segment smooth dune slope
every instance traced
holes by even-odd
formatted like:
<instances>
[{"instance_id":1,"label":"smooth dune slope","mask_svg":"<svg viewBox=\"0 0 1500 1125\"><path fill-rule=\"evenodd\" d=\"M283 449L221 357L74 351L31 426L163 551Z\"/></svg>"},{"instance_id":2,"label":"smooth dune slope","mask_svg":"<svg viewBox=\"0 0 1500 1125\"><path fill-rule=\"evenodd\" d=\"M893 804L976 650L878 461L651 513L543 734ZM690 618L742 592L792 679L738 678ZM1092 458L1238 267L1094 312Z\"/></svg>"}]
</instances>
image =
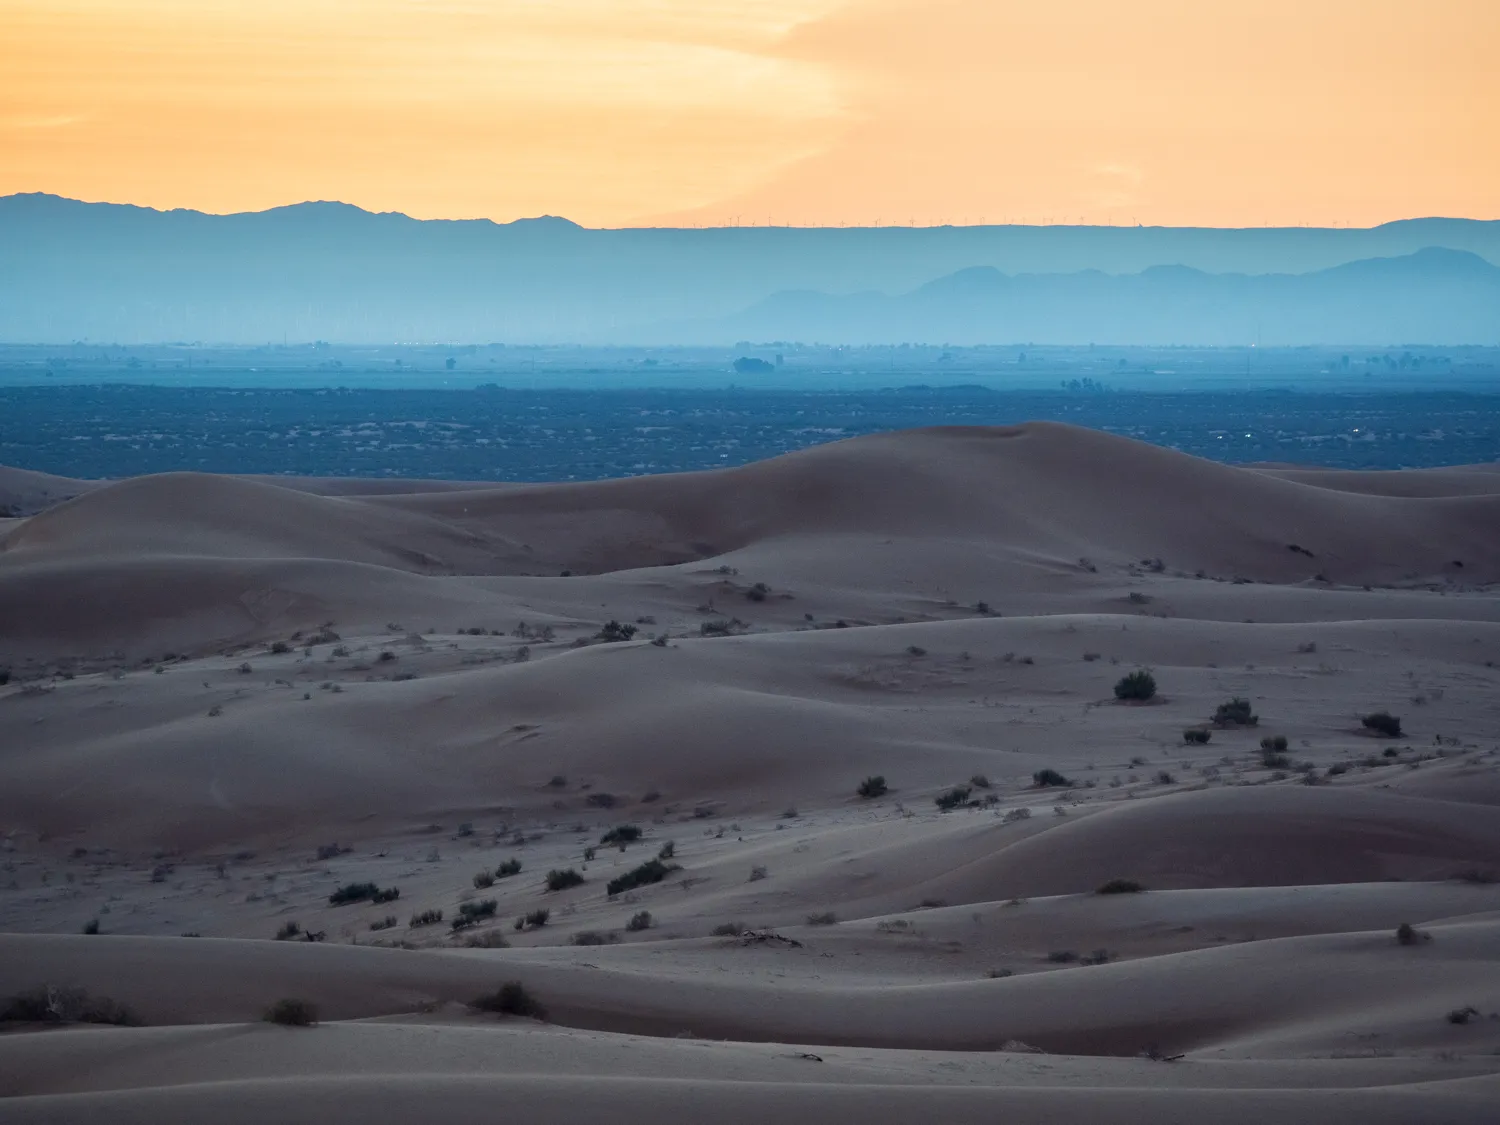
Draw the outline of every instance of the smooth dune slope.
<instances>
[{"instance_id":1,"label":"smooth dune slope","mask_svg":"<svg viewBox=\"0 0 1500 1125\"><path fill-rule=\"evenodd\" d=\"M0 520L0 1122L187 1122L746 1121L1288 1122L1489 1125L1500 1093L1500 476L1483 466L1383 474L1217 465L1107 434L1040 424L879 434L715 472L548 486L168 475L99 483L0 473L0 501L29 514ZM468 1003L516 981L546 1018L479 1014ZM128 1007L143 1026L58 1026L90 1011L78 991ZM317 1027L278 1027L260 1017L288 997L317 1007ZM1117 699L1116 685L1137 670L1155 678L1149 699ZM1214 721L1235 699L1254 721Z\"/></svg>"}]
</instances>

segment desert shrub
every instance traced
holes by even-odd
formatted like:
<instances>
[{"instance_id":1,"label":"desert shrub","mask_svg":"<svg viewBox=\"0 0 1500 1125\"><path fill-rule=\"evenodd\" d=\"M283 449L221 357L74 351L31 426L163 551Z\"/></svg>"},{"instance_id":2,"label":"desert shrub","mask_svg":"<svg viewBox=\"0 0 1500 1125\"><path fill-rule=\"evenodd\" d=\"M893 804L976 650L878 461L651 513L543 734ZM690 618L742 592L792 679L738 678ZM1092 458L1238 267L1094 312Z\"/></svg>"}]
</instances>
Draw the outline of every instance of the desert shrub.
<instances>
[{"instance_id":1,"label":"desert shrub","mask_svg":"<svg viewBox=\"0 0 1500 1125\"><path fill-rule=\"evenodd\" d=\"M641 839L642 831L638 826L627 824L618 826L609 830L601 837L599 842L601 846L618 845L623 846Z\"/></svg>"},{"instance_id":2,"label":"desert shrub","mask_svg":"<svg viewBox=\"0 0 1500 1125\"><path fill-rule=\"evenodd\" d=\"M443 920L444 912L440 909L434 910L430 909L412 914L409 921L409 928L417 928L439 923Z\"/></svg>"},{"instance_id":3,"label":"desert shrub","mask_svg":"<svg viewBox=\"0 0 1500 1125\"><path fill-rule=\"evenodd\" d=\"M1114 958L1114 954L1107 949L1095 949L1092 953L1080 957L1079 962L1084 965L1100 965L1109 963Z\"/></svg>"},{"instance_id":4,"label":"desert shrub","mask_svg":"<svg viewBox=\"0 0 1500 1125\"><path fill-rule=\"evenodd\" d=\"M585 880L575 869L569 868L567 869L554 869L549 871L546 877L546 884L548 891L554 892L563 890L583 884Z\"/></svg>"},{"instance_id":5,"label":"desert shrub","mask_svg":"<svg viewBox=\"0 0 1500 1125\"><path fill-rule=\"evenodd\" d=\"M375 891L377 892L371 896L370 901L377 905L395 901L400 898L400 893L399 889L394 887Z\"/></svg>"},{"instance_id":6,"label":"desert shrub","mask_svg":"<svg viewBox=\"0 0 1500 1125\"><path fill-rule=\"evenodd\" d=\"M275 936L277 941L290 940L297 938L301 933L301 929L300 924L295 921L287 921L278 930Z\"/></svg>"},{"instance_id":7,"label":"desert shrub","mask_svg":"<svg viewBox=\"0 0 1500 1125\"><path fill-rule=\"evenodd\" d=\"M492 930L482 934L471 935L465 939L464 944L466 948L508 948L510 944L501 933Z\"/></svg>"},{"instance_id":8,"label":"desert shrub","mask_svg":"<svg viewBox=\"0 0 1500 1125\"><path fill-rule=\"evenodd\" d=\"M495 874L497 878L506 878L519 874L522 868L521 860L517 859L512 859L502 862L496 869Z\"/></svg>"},{"instance_id":9,"label":"desert shrub","mask_svg":"<svg viewBox=\"0 0 1500 1125\"><path fill-rule=\"evenodd\" d=\"M608 931L602 932L598 931L581 931L572 935L571 944L578 946L597 946L618 943L618 934Z\"/></svg>"},{"instance_id":10,"label":"desert shrub","mask_svg":"<svg viewBox=\"0 0 1500 1125\"><path fill-rule=\"evenodd\" d=\"M567 785L567 778L561 775L554 775L547 783L549 787L556 788L565 788Z\"/></svg>"},{"instance_id":11,"label":"desert shrub","mask_svg":"<svg viewBox=\"0 0 1500 1125\"><path fill-rule=\"evenodd\" d=\"M301 1027L311 1027L318 1023L318 1012L316 1006L307 1001L294 998L285 998L275 1002L265 1013L263 1017L265 1021L284 1026Z\"/></svg>"},{"instance_id":12,"label":"desert shrub","mask_svg":"<svg viewBox=\"0 0 1500 1125\"><path fill-rule=\"evenodd\" d=\"M1144 669L1139 669L1119 679L1114 686L1114 693L1116 698L1123 701L1144 701L1152 699L1156 695L1157 685L1151 671Z\"/></svg>"},{"instance_id":13,"label":"desert shrub","mask_svg":"<svg viewBox=\"0 0 1500 1125\"><path fill-rule=\"evenodd\" d=\"M1138 882L1126 879L1117 878L1109 881L1100 886L1095 893L1100 895L1141 893L1145 890L1144 886Z\"/></svg>"},{"instance_id":14,"label":"desert shrub","mask_svg":"<svg viewBox=\"0 0 1500 1125\"><path fill-rule=\"evenodd\" d=\"M729 921L716 926L710 931L712 936L741 936L745 931L744 924L737 921Z\"/></svg>"},{"instance_id":15,"label":"desert shrub","mask_svg":"<svg viewBox=\"0 0 1500 1125\"><path fill-rule=\"evenodd\" d=\"M870 799L881 797L889 791L885 778L881 775L872 775L864 779L857 788L857 793L861 798Z\"/></svg>"},{"instance_id":16,"label":"desert shrub","mask_svg":"<svg viewBox=\"0 0 1500 1125\"><path fill-rule=\"evenodd\" d=\"M379 931L394 928L398 923L397 917L393 915L389 915L382 919L370 923L369 929L372 931Z\"/></svg>"},{"instance_id":17,"label":"desert shrub","mask_svg":"<svg viewBox=\"0 0 1500 1125\"><path fill-rule=\"evenodd\" d=\"M493 886L496 877L488 871L482 871L475 874L472 879L473 886L477 889L487 889Z\"/></svg>"},{"instance_id":18,"label":"desert shrub","mask_svg":"<svg viewBox=\"0 0 1500 1125\"><path fill-rule=\"evenodd\" d=\"M658 883L665 879L668 875L680 869L677 865L664 863L660 859L654 858L607 882L607 895L612 896L642 886Z\"/></svg>"},{"instance_id":19,"label":"desert shrub","mask_svg":"<svg viewBox=\"0 0 1500 1125\"><path fill-rule=\"evenodd\" d=\"M86 935L98 935L100 932L100 922L98 918L95 918L86 923L81 932Z\"/></svg>"},{"instance_id":20,"label":"desert shrub","mask_svg":"<svg viewBox=\"0 0 1500 1125\"><path fill-rule=\"evenodd\" d=\"M1364 715L1361 719L1361 723L1364 729L1386 737L1397 738L1402 737L1401 719L1384 711Z\"/></svg>"},{"instance_id":21,"label":"desert shrub","mask_svg":"<svg viewBox=\"0 0 1500 1125\"><path fill-rule=\"evenodd\" d=\"M766 867L762 865L756 865L751 868L750 875L748 881L752 882L764 880L768 877L768 871Z\"/></svg>"},{"instance_id":22,"label":"desert shrub","mask_svg":"<svg viewBox=\"0 0 1500 1125\"><path fill-rule=\"evenodd\" d=\"M675 841L667 840L659 849L657 858L663 861L669 861L675 857Z\"/></svg>"},{"instance_id":23,"label":"desert shrub","mask_svg":"<svg viewBox=\"0 0 1500 1125\"><path fill-rule=\"evenodd\" d=\"M334 891L329 897L329 904L337 906L372 900L381 890L374 882L347 883Z\"/></svg>"},{"instance_id":24,"label":"desert shrub","mask_svg":"<svg viewBox=\"0 0 1500 1125\"><path fill-rule=\"evenodd\" d=\"M1211 731L1201 728L1188 728L1183 731L1183 738L1185 743L1202 745L1209 743L1211 736Z\"/></svg>"},{"instance_id":25,"label":"desert shrub","mask_svg":"<svg viewBox=\"0 0 1500 1125\"><path fill-rule=\"evenodd\" d=\"M544 1007L523 986L519 981L509 981L501 985L495 992L483 995L470 1002L469 1007L476 1011L544 1020L547 1016Z\"/></svg>"},{"instance_id":26,"label":"desert shrub","mask_svg":"<svg viewBox=\"0 0 1500 1125\"><path fill-rule=\"evenodd\" d=\"M1235 697L1230 700L1217 706L1212 722L1220 726L1254 726L1258 724L1258 718L1253 712L1249 700L1239 697Z\"/></svg>"},{"instance_id":27,"label":"desert shrub","mask_svg":"<svg viewBox=\"0 0 1500 1125\"><path fill-rule=\"evenodd\" d=\"M1283 735L1263 737L1260 741L1260 748L1264 751L1283 753L1288 749L1288 739Z\"/></svg>"},{"instance_id":28,"label":"desert shrub","mask_svg":"<svg viewBox=\"0 0 1500 1125\"><path fill-rule=\"evenodd\" d=\"M588 806L607 809L615 807L617 799L614 795L606 792L589 793L585 799Z\"/></svg>"},{"instance_id":29,"label":"desert shrub","mask_svg":"<svg viewBox=\"0 0 1500 1125\"><path fill-rule=\"evenodd\" d=\"M596 848L593 846L589 846L584 848L583 856L584 862L591 862L595 859L596 853Z\"/></svg>"},{"instance_id":30,"label":"desert shrub","mask_svg":"<svg viewBox=\"0 0 1500 1125\"><path fill-rule=\"evenodd\" d=\"M838 920L837 915L831 911L809 914L806 921L809 926L820 926L837 924Z\"/></svg>"},{"instance_id":31,"label":"desert shrub","mask_svg":"<svg viewBox=\"0 0 1500 1125\"><path fill-rule=\"evenodd\" d=\"M1283 736L1261 738L1260 746L1261 762L1264 767L1270 769L1286 769L1289 765L1289 760L1285 753L1288 746L1287 739Z\"/></svg>"},{"instance_id":32,"label":"desert shrub","mask_svg":"<svg viewBox=\"0 0 1500 1125\"><path fill-rule=\"evenodd\" d=\"M1172 785L1176 783L1176 778L1170 771L1164 770L1158 770L1155 775L1155 779L1158 784L1165 785Z\"/></svg>"},{"instance_id":33,"label":"desert shrub","mask_svg":"<svg viewBox=\"0 0 1500 1125\"><path fill-rule=\"evenodd\" d=\"M907 647L906 654L913 657L919 657L927 655L927 650L920 646L914 644Z\"/></svg>"},{"instance_id":34,"label":"desert shrub","mask_svg":"<svg viewBox=\"0 0 1500 1125\"><path fill-rule=\"evenodd\" d=\"M456 932L478 924L482 921L495 916L497 909L497 902L493 899L483 899L459 904L458 915L450 923L451 929Z\"/></svg>"},{"instance_id":35,"label":"desert shrub","mask_svg":"<svg viewBox=\"0 0 1500 1125\"><path fill-rule=\"evenodd\" d=\"M528 912L516 921L516 930L541 928L547 925L550 918L550 910L543 908Z\"/></svg>"},{"instance_id":36,"label":"desert shrub","mask_svg":"<svg viewBox=\"0 0 1500 1125\"><path fill-rule=\"evenodd\" d=\"M1034 787L1041 788L1057 787L1062 788L1072 787L1072 781L1053 769L1047 768L1035 772L1033 776Z\"/></svg>"},{"instance_id":37,"label":"desert shrub","mask_svg":"<svg viewBox=\"0 0 1500 1125\"><path fill-rule=\"evenodd\" d=\"M624 624L612 619L604 625L596 635L595 639L607 643L629 641L637 633L637 627L632 624Z\"/></svg>"},{"instance_id":38,"label":"desert shrub","mask_svg":"<svg viewBox=\"0 0 1500 1125\"><path fill-rule=\"evenodd\" d=\"M631 932L639 932L651 928L653 920L650 911L640 911L632 916L626 924L626 931Z\"/></svg>"},{"instance_id":39,"label":"desert shrub","mask_svg":"<svg viewBox=\"0 0 1500 1125\"><path fill-rule=\"evenodd\" d=\"M991 785L990 779L982 773L973 775L970 780L970 785L976 788L989 789Z\"/></svg>"},{"instance_id":40,"label":"desert shrub","mask_svg":"<svg viewBox=\"0 0 1500 1125\"><path fill-rule=\"evenodd\" d=\"M1078 962L1080 958L1078 953L1074 951L1053 951L1046 956L1049 963L1062 964L1068 964Z\"/></svg>"},{"instance_id":41,"label":"desert shrub","mask_svg":"<svg viewBox=\"0 0 1500 1125\"><path fill-rule=\"evenodd\" d=\"M967 786L956 786L935 798L934 802L940 810L946 812L960 807L968 801L972 792L971 788Z\"/></svg>"},{"instance_id":42,"label":"desert shrub","mask_svg":"<svg viewBox=\"0 0 1500 1125\"><path fill-rule=\"evenodd\" d=\"M13 995L0 1002L0 1022L57 1023L87 1023L120 1026L139 1026L142 1021L131 1009L109 998L91 996L85 990L45 986Z\"/></svg>"},{"instance_id":43,"label":"desert shrub","mask_svg":"<svg viewBox=\"0 0 1500 1125\"><path fill-rule=\"evenodd\" d=\"M1004 823L1013 823L1030 819L1031 811L1029 808L1023 807L1007 810L1002 819Z\"/></svg>"},{"instance_id":44,"label":"desert shrub","mask_svg":"<svg viewBox=\"0 0 1500 1125\"><path fill-rule=\"evenodd\" d=\"M1401 946L1416 946L1431 941L1431 935L1424 931L1419 930L1408 923L1401 923L1395 931L1395 939Z\"/></svg>"},{"instance_id":45,"label":"desert shrub","mask_svg":"<svg viewBox=\"0 0 1500 1125\"><path fill-rule=\"evenodd\" d=\"M1456 1025L1466 1025L1473 1019L1480 1016L1480 1012L1474 1006L1468 1006L1452 1010L1445 1015L1448 1023Z\"/></svg>"}]
</instances>

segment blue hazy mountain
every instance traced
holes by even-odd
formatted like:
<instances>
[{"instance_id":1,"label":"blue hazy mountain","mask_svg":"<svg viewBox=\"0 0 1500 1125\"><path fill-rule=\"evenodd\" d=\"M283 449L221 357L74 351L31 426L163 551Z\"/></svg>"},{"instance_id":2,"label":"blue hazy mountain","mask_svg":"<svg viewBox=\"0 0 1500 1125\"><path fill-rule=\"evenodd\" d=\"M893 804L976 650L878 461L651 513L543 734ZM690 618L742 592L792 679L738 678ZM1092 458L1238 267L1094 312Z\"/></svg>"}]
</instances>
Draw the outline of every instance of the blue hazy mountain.
<instances>
[{"instance_id":1,"label":"blue hazy mountain","mask_svg":"<svg viewBox=\"0 0 1500 1125\"><path fill-rule=\"evenodd\" d=\"M1362 260L1303 274L1211 273L1180 265L1154 266L1137 273L1118 275L1092 270L1063 274L1008 275L988 266L967 268L939 278L897 297L871 292L840 296L808 291L779 293L725 322L723 334L734 338L896 343L916 340L964 345L999 342L1229 345L1263 343L1268 345L1441 343L1500 343L1500 268L1468 251L1429 247L1410 255Z\"/></svg>"},{"instance_id":2,"label":"blue hazy mountain","mask_svg":"<svg viewBox=\"0 0 1500 1125\"><path fill-rule=\"evenodd\" d=\"M1492 266L1500 260L1500 222L1421 218L1368 229L1243 229L1075 227L588 229L554 216L512 222L424 220L324 202L225 216L77 201L31 193L0 198L0 340L36 342L265 341L416 342L728 343L741 338L801 338L855 343L888 340L1240 342L1496 342Z\"/></svg>"}]
</instances>

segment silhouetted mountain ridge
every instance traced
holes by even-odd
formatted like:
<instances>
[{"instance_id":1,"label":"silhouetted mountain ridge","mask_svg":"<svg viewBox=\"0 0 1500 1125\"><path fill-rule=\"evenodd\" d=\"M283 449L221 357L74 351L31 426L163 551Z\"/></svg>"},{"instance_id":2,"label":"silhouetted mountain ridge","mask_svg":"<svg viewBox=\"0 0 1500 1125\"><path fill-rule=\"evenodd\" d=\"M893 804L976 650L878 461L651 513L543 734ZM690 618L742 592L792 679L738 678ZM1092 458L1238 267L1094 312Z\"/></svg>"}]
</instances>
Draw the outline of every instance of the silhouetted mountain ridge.
<instances>
[{"instance_id":1,"label":"silhouetted mountain ridge","mask_svg":"<svg viewBox=\"0 0 1500 1125\"><path fill-rule=\"evenodd\" d=\"M342 342L436 341L726 344L745 337L876 343L899 326L909 340L957 341L954 330L985 341L1132 342L1149 328L1151 342L1183 343L1238 336L1270 342L1493 342L1494 328L1458 314L1489 292L1489 262L1500 262L1500 222L1442 219L1407 220L1367 230L1312 228L1254 229L1066 227L590 229L552 215L500 224L487 219L425 220L325 200L232 215L81 202L40 193L0 198L0 341L67 342L332 340ZM1421 282L1456 306L1445 311L1417 292L1425 317L1341 309L1333 319L1267 307L1230 316L1214 304L1247 300L1294 277L1351 268L1337 301L1362 300L1354 291L1390 269L1409 287ZM1044 315L1037 293L1065 290L1096 305L1112 293L1120 308L1072 318ZM1018 295L1008 315L984 318L967 305L999 293ZM863 305L900 312L896 322L865 324L854 312ZM922 321L910 309L923 302L957 304ZM1136 308L1152 293L1167 309Z\"/></svg>"}]
</instances>

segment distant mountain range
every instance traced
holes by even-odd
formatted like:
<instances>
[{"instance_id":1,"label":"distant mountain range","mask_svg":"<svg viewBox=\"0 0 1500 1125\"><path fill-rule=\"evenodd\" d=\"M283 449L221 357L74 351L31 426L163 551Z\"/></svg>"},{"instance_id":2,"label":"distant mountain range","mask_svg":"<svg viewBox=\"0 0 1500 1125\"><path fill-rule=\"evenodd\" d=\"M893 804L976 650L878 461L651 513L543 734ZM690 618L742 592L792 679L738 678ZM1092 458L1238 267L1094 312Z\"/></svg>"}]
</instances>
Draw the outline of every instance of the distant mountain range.
<instances>
[{"instance_id":1,"label":"distant mountain range","mask_svg":"<svg viewBox=\"0 0 1500 1125\"><path fill-rule=\"evenodd\" d=\"M222 216L83 202L32 193L0 198L0 340L11 342L422 342L729 344L742 339L843 343L1396 344L1500 343L1500 222L1421 218L1368 229L1249 229L1070 227L587 229L551 216L514 222L420 220L333 203L307 203L263 212Z\"/></svg>"}]
</instances>

